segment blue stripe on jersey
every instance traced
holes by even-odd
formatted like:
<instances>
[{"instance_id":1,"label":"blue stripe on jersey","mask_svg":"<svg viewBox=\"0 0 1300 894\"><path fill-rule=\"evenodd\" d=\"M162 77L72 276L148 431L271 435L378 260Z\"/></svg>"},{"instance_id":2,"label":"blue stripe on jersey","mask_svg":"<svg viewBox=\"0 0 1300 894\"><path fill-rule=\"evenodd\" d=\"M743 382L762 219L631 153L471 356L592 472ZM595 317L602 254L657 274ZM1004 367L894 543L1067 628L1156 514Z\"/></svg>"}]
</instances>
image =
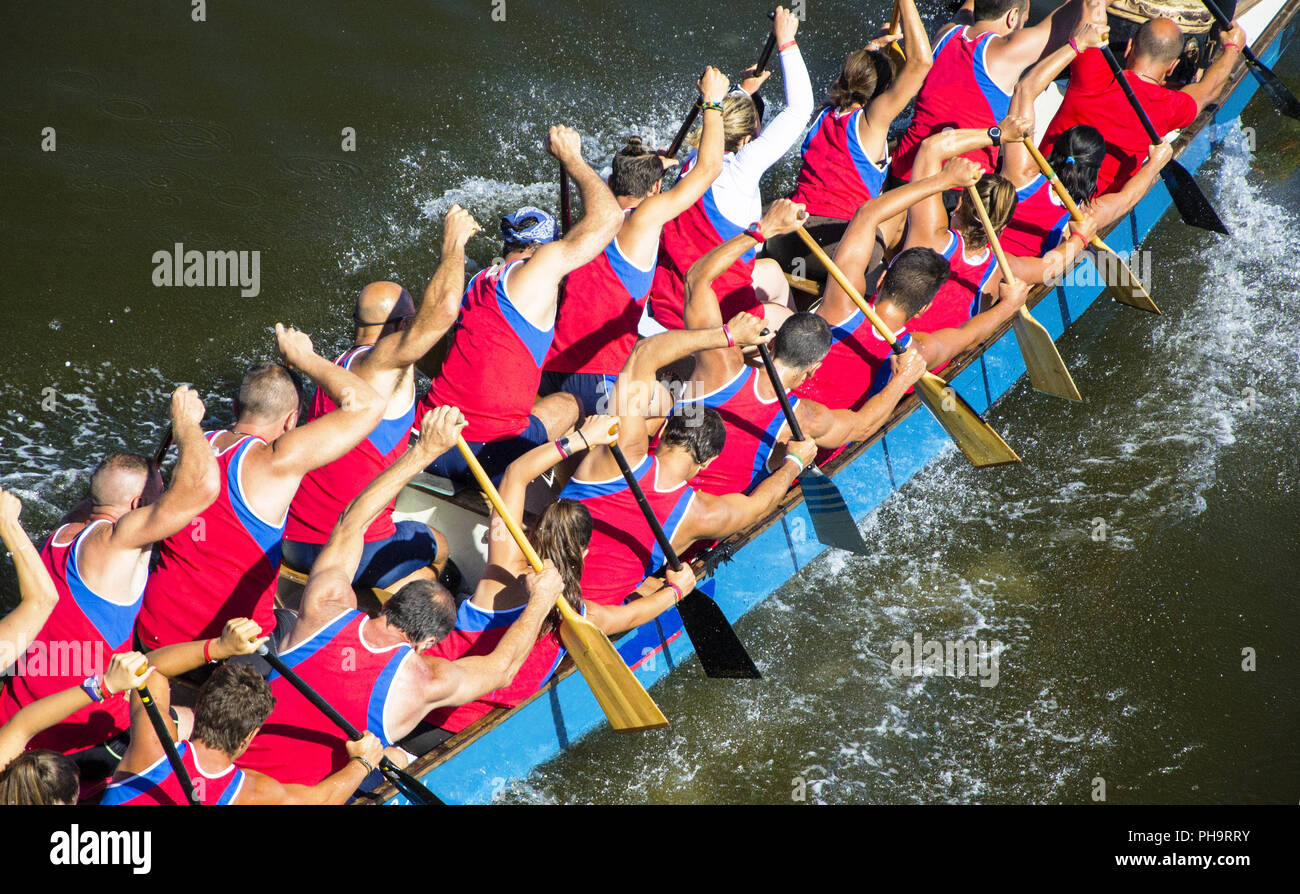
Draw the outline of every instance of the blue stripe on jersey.
<instances>
[{"instance_id":1,"label":"blue stripe on jersey","mask_svg":"<svg viewBox=\"0 0 1300 894\"><path fill-rule=\"evenodd\" d=\"M777 444L777 437L782 427L786 421L784 413L780 408L778 402L778 411L760 437L761 447L756 452L752 469L751 480L746 490L747 494L764 479L768 476L768 462ZM789 397L792 412L798 404L798 397L792 394Z\"/></svg>"},{"instance_id":2,"label":"blue stripe on jersey","mask_svg":"<svg viewBox=\"0 0 1300 894\"><path fill-rule=\"evenodd\" d=\"M408 438L415 421L416 398L413 392L411 404L402 416L392 419L382 419L375 429L366 438L382 456L392 451L399 443ZM352 362L363 353L372 350L372 345L355 346L343 355L341 366L349 371Z\"/></svg>"},{"instance_id":3,"label":"blue stripe on jersey","mask_svg":"<svg viewBox=\"0 0 1300 894\"><path fill-rule=\"evenodd\" d=\"M605 250L606 257L612 269L632 298L639 302L647 296L651 288L655 272L656 264L652 263L648 270L640 268L624 255L615 238Z\"/></svg>"},{"instance_id":4,"label":"blue stripe on jersey","mask_svg":"<svg viewBox=\"0 0 1300 894\"><path fill-rule=\"evenodd\" d=\"M964 26L957 26L949 29L933 48L932 54L932 58L937 59L938 55L953 38L956 35L965 31Z\"/></svg>"},{"instance_id":5,"label":"blue stripe on jersey","mask_svg":"<svg viewBox=\"0 0 1300 894\"><path fill-rule=\"evenodd\" d=\"M892 361L887 358L875 375L867 392L867 399L877 394L887 385L892 378ZM905 349L910 346L912 339L911 332L906 332L897 339L899 345Z\"/></svg>"},{"instance_id":6,"label":"blue stripe on jersey","mask_svg":"<svg viewBox=\"0 0 1300 894\"><path fill-rule=\"evenodd\" d=\"M945 247L940 253L944 259L950 261L958 244L958 235L953 231L949 229L949 241Z\"/></svg>"},{"instance_id":7,"label":"blue stripe on jersey","mask_svg":"<svg viewBox=\"0 0 1300 894\"><path fill-rule=\"evenodd\" d=\"M282 526L273 526L258 518L244 501L239 484L240 478L239 474L242 462L247 452L258 439L251 436L244 439L236 448L236 453L227 470L227 490L230 501L240 522L250 536L262 549L268 562L277 568L280 562L281 544L284 531Z\"/></svg>"},{"instance_id":8,"label":"blue stripe on jersey","mask_svg":"<svg viewBox=\"0 0 1300 894\"><path fill-rule=\"evenodd\" d=\"M278 654L282 661L291 668L295 668L301 663L311 657L323 647L335 638L341 630L362 613L358 611L346 611L333 622L315 633L308 640ZM273 671L267 677L268 682L277 678L279 674Z\"/></svg>"},{"instance_id":9,"label":"blue stripe on jersey","mask_svg":"<svg viewBox=\"0 0 1300 894\"><path fill-rule=\"evenodd\" d=\"M745 385L749 383L756 371L753 367L742 366L736 375L728 382L719 389L690 401L683 401L682 404L693 403L701 403L705 406L716 409L726 403L739 393Z\"/></svg>"},{"instance_id":10,"label":"blue stripe on jersey","mask_svg":"<svg viewBox=\"0 0 1300 894\"><path fill-rule=\"evenodd\" d=\"M1040 249L1040 257L1058 246L1061 242L1071 216L1068 212L1064 212L1062 216L1047 234Z\"/></svg>"},{"instance_id":11,"label":"blue stripe on jersey","mask_svg":"<svg viewBox=\"0 0 1300 894\"><path fill-rule=\"evenodd\" d=\"M1040 173L1036 177L1023 187L1016 190L1018 202L1022 202L1028 199L1033 195L1046 183L1046 179L1044 175Z\"/></svg>"},{"instance_id":12,"label":"blue stripe on jersey","mask_svg":"<svg viewBox=\"0 0 1300 894\"><path fill-rule=\"evenodd\" d=\"M881 194L889 164L888 153L880 168L873 163L861 142L859 129L860 117L865 111L860 108L852 114L846 128L846 132L851 157L858 174L869 194L874 197Z\"/></svg>"},{"instance_id":13,"label":"blue stripe on jersey","mask_svg":"<svg viewBox=\"0 0 1300 894\"><path fill-rule=\"evenodd\" d=\"M707 218L720 237L721 241L725 242L745 231L746 225L738 225L723 216L717 205L713 195L714 186L710 186L702 198L702 204ZM745 262L753 260L756 256L756 248L752 248L743 254L739 260Z\"/></svg>"},{"instance_id":14,"label":"blue stripe on jersey","mask_svg":"<svg viewBox=\"0 0 1300 894\"><path fill-rule=\"evenodd\" d=\"M472 600L466 600L461 606L457 613L455 628L466 632L480 632L509 626L521 615L526 605L521 605L515 608L495 611L488 611L473 604Z\"/></svg>"},{"instance_id":15,"label":"blue stripe on jersey","mask_svg":"<svg viewBox=\"0 0 1300 894\"><path fill-rule=\"evenodd\" d=\"M975 293L970 310L971 318L980 312L981 297L985 286L997 269L997 265L991 255L990 261Z\"/></svg>"},{"instance_id":16,"label":"blue stripe on jersey","mask_svg":"<svg viewBox=\"0 0 1300 894\"><path fill-rule=\"evenodd\" d=\"M695 492L687 486L662 526L667 538L671 542L686 513ZM656 537L650 559L645 570L647 575L662 566L665 562L665 558Z\"/></svg>"},{"instance_id":17,"label":"blue stripe on jersey","mask_svg":"<svg viewBox=\"0 0 1300 894\"><path fill-rule=\"evenodd\" d=\"M241 769L236 768L235 772L232 776L226 788L216 803L220 806L229 805L234 799L240 791L245 775Z\"/></svg>"},{"instance_id":18,"label":"blue stripe on jersey","mask_svg":"<svg viewBox=\"0 0 1300 894\"><path fill-rule=\"evenodd\" d=\"M811 145L812 141L818 132L827 114L831 112L831 107L827 106L816 116L810 129L804 140L800 151L806 155Z\"/></svg>"},{"instance_id":19,"label":"blue stripe on jersey","mask_svg":"<svg viewBox=\"0 0 1300 894\"><path fill-rule=\"evenodd\" d=\"M617 494L627 489L627 483L621 475L616 478L603 482L585 482L575 479L571 479L561 492L558 498L576 500L580 501L589 499ZM654 458L648 453L636 466L632 467L633 476L639 481Z\"/></svg>"},{"instance_id":20,"label":"blue stripe on jersey","mask_svg":"<svg viewBox=\"0 0 1300 894\"><path fill-rule=\"evenodd\" d=\"M65 574L69 589L77 606L114 651L121 648L129 642L143 599L143 589L134 603L124 605L116 604L97 595L85 582L79 571L78 563L79 549L85 534L92 529L92 525L83 528L68 547L69 552L65 567Z\"/></svg>"},{"instance_id":21,"label":"blue stripe on jersey","mask_svg":"<svg viewBox=\"0 0 1300 894\"><path fill-rule=\"evenodd\" d=\"M973 56L975 77L982 94L989 106L995 121L1002 121L1008 114L1011 95L1003 91L988 72L985 57L990 40L995 36L993 32L987 32L977 39L977 46Z\"/></svg>"},{"instance_id":22,"label":"blue stripe on jersey","mask_svg":"<svg viewBox=\"0 0 1300 894\"><path fill-rule=\"evenodd\" d=\"M855 310L854 314L843 323L837 326L830 327L833 343L839 343L853 336L867 319L861 310Z\"/></svg>"},{"instance_id":23,"label":"blue stripe on jersey","mask_svg":"<svg viewBox=\"0 0 1300 894\"><path fill-rule=\"evenodd\" d=\"M528 349L539 369L540 369L551 346L554 333L554 324L550 329L544 330L538 329L523 316L510 301L505 286L509 271L523 261L515 261L502 270L497 280L495 295L500 312L507 323Z\"/></svg>"},{"instance_id":24,"label":"blue stripe on jersey","mask_svg":"<svg viewBox=\"0 0 1300 894\"><path fill-rule=\"evenodd\" d=\"M402 645L396 652L386 665L373 686L367 710L367 729L378 737L385 747L394 744L387 738L384 720L384 707L398 669L408 653L412 651L408 645Z\"/></svg>"},{"instance_id":25,"label":"blue stripe on jersey","mask_svg":"<svg viewBox=\"0 0 1300 894\"><path fill-rule=\"evenodd\" d=\"M173 774L168 757L164 755L142 773L131 776L119 782L110 783L98 804L102 805L120 805L127 804L159 785ZM178 755L183 757L186 752L187 742L181 741L176 744Z\"/></svg>"}]
</instances>

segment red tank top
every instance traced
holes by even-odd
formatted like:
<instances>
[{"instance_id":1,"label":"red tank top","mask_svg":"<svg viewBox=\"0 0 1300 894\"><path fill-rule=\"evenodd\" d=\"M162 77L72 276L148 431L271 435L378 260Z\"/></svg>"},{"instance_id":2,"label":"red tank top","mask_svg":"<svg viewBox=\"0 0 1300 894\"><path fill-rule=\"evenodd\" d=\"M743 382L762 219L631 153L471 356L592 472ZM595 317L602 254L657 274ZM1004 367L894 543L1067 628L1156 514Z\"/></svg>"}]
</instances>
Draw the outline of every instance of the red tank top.
<instances>
[{"instance_id":1,"label":"red tank top","mask_svg":"<svg viewBox=\"0 0 1300 894\"><path fill-rule=\"evenodd\" d=\"M182 785L165 754L141 774L132 775L108 785L99 804L104 805L185 805L189 802ZM195 759L193 746L187 740L176 744L177 751L194 787L194 792L200 804L213 806L230 805L238 795L246 779L245 772L232 764L222 772L209 775L200 768Z\"/></svg>"},{"instance_id":2,"label":"red tank top","mask_svg":"<svg viewBox=\"0 0 1300 894\"><path fill-rule=\"evenodd\" d=\"M654 267L643 269L636 266L623 252L616 238L598 257L569 275L564 287L552 345L544 364L545 371L618 375L637 341L637 329L654 274Z\"/></svg>"},{"instance_id":3,"label":"red tank top","mask_svg":"<svg viewBox=\"0 0 1300 894\"><path fill-rule=\"evenodd\" d=\"M541 688L554 673L565 653L556 630L538 639L510 685L493 691L475 701L461 706L438 708L426 717L429 723L454 733L459 732L497 707L514 707ZM495 611L483 609L466 600L459 609L455 627L448 635L425 653L453 661L468 656L486 656L495 649L510 627L524 611L525 605L510 609Z\"/></svg>"},{"instance_id":4,"label":"red tank top","mask_svg":"<svg viewBox=\"0 0 1300 894\"><path fill-rule=\"evenodd\" d=\"M694 398L686 403L699 403L718 410L726 427L726 436L722 453L690 482L694 488L712 494L748 493L769 475L768 463L787 421L777 398L763 400L757 393L760 376L766 379L766 372L746 365L728 382L712 392ZM791 408L797 407L798 397L792 397Z\"/></svg>"},{"instance_id":5,"label":"red tank top","mask_svg":"<svg viewBox=\"0 0 1300 894\"><path fill-rule=\"evenodd\" d=\"M415 421L415 399L412 393L410 404L402 414L393 418L384 418L368 436L349 452L333 462L309 472L302 480L291 504L284 539L315 544L326 544L342 511L375 478L399 459L408 447L410 431ZM396 530L392 517L396 497L380 513L365 532L364 541L370 542L388 539ZM314 420L336 409L336 405L321 389L317 387L307 420ZM334 364L347 368L360 355L370 350L372 346L357 346L337 358Z\"/></svg>"},{"instance_id":6,"label":"red tank top","mask_svg":"<svg viewBox=\"0 0 1300 894\"><path fill-rule=\"evenodd\" d=\"M834 409L858 410L892 378L891 347L860 310L856 311L842 323L831 326L832 346L817 371L796 390L796 394ZM893 334L906 349L912 337L905 327Z\"/></svg>"},{"instance_id":7,"label":"red tank top","mask_svg":"<svg viewBox=\"0 0 1300 894\"><path fill-rule=\"evenodd\" d=\"M219 636L227 620L245 616L257 622L265 635L275 629L274 601L285 521L274 524L257 517L249 502L241 478L242 463L252 445L266 443L251 434L219 452L216 457L221 476L221 492L216 501L187 527L160 544L159 563L150 576L136 630L146 648L153 649L172 644ZM212 442L220 432L211 432L204 436Z\"/></svg>"},{"instance_id":8,"label":"red tank top","mask_svg":"<svg viewBox=\"0 0 1300 894\"><path fill-rule=\"evenodd\" d=\"M519 313L509 299L507 285L510 272L524 261L515 261L503 267L494 267L474 275L462 301L460 319L453 330L451 346L441 371L420 403L417 419L435 406L450 405L461 409L468 423L463 433L467 441L484 442L507 439L525 431L540 384L542 364L551 345L554 329L538 330Z\"/></svg>"},{"instance_id":9,"label":"red tank top","mask_svg":"<svg viewBox=\"0 0 1300 894\"><path fill-rule=\"evenodd\" d=\"M999 236L1004 252L1014 255L1028 257L1040 257L1059 245L1068 225L1070 218L1045 176L1041 174L1017 191L1017 202L1013 216Z\"/></svg>"},{"instance_id":10,"label":"red tank top","mask_svg":"<svg viewBox=\"0 0 1300 894\"><path fill-rule=\"evenodd\" d=\"M684 329L685 277L692 264L713 249L742 232L744 228L727 219L718 209L711 185L701 198L684 212L666 224L661 235L659 255L650 295L651 312L656 322L668 329ZM752 285L756 252L750 249L728 268L712 284L718 298L724 320L729 320L737 313L747 311L762 317L762 306ZM683 176L695 163L694 155L683 167Z\"/></svg>"},{"instance_id":11,"label":"red tank top","mask_svg":"<svg viewBox=\"0 0 1300 894\"><path fill-rule=\"evenodd\" d=\"M995 83L988 71L985 57L990 41L997 35L988 31L973 40L968 38L968 26L951 28L937 43L933 52L934 62L917 96L912 122L901 139L891 167L891 174L905 181L909 181L916 154L924 139L947 128L990 128L1007 116L1011 96ZM967 153L963 156L981 165L985 172L995 172L997 165L997 148L988 147Z\"/></svg>"},{"instance_id":12,"label":"red tank top","mask_svg":"<svg viewBox=\"0 0 1300 894\"><path fill-rule=\"evenodd\" d=\"M949 241L941 254L949 261L950 277L939 290L928 308L908 322L908 330L916 332L933 332L946 328L957 328L969 321L974 314L979 312L980 299L985 286L997 268L996 259L988 245L973 261L967 258L963 239L957 232L949 230Z\"/></svg>"},{"instance_id":13,"label":"red tank top","mask_svg":"<svg viewBox=\"0 0 1300 894\"><path fill-rule=\"evenodd\" d=\"M808 213L843 220L850 220L862 204L881 193L889 163L888 152L883 162L876 164L862 145L859 128L864 112L862 108L842 113L827 107L817 116L803 144L803 159L792 201L806 205Z\"/></svg>"},{"instance_id":14,"label":"red tank top","mask_svg":"<svg viewBox=\"0 0 1300 894\"><path fill-rule=\"evenodd\" d=\"M114 652L131 650L131 633L143 594L143 583L133 602L124 606L95 594L84 581L78 565L81 546L87 534L105 520L91 522L67 544L55 543L63 527L55 531L41 548L41 559L54 582L60 600L37 636L15 664L0 693L0 727L22 708L41 698L81 684L88 675L104 673ZM31 738L28 750L43 749L67 752L98 745L129 728L129 701L120 695L80 708L63 721Z\"/></svg>"},{"instance_id":15,"label":"red tank top","mask_svg":"<svg viewBox=\"0 0 1300 894\"><path fill-rule=\"evenodd\" d=\"M308 639L281 653L279 657L357 729L373 732L386 747L394 743L383 714L396 677L404 662L416 654L406 642L373 650L362 638L368 620L365 614L352 610L341 613ZM314 785L343 767L348 762L344 733L282 677L273 672L268 679L276 703L272 713L245 753L236 762L240 767L261 772L283 783Z\"/></svg>"},{"instance_id":16,"label":"red tank top","mask_svg":"<svg viewBox=\"0 0 1300 894\"><path fill-rule=\"evenodd\" d=\"M592 516L593 532L581 581L583 599L599 604L620 605L647 576L664 563L663 553L624 479L620 475L609 480L593 482L573 477L559 495L561 499L578 500L586 506ZM657 488L658 461L648 453L632 470L655 516L671 540L688 512L695 491L684 482L664 492Z\"/></svg>"}]
</instances>

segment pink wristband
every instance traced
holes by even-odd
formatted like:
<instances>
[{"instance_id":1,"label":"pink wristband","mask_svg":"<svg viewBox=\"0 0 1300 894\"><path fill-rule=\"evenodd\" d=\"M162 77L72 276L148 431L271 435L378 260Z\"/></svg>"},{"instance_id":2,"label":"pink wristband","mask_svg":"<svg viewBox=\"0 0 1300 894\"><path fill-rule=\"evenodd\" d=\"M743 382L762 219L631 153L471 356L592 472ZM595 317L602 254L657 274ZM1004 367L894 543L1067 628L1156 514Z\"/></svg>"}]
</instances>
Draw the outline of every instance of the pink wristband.
<instances>
[{"instance_id":1,"label":"pink wristband","mask_svg":"<svg viewBox=\"0 0 1300 894\"><path fill-rule=\"evenodd\" d=\"M675 584L671 582L666 582L666 586L672 589L676 594L676 603L680 603L683 596L682 590Z\"/></svg>"},{"instance_id":2,"label":"pink wristband","mask_svg":"<svg viewBox=\"0 0 1300 894\"><path fill-rule=\"evenodd\" d=\"M724 323L721 328L728 342L728 347L734 347L735 343L728 326Z\"/></svg>"}]
</instances>

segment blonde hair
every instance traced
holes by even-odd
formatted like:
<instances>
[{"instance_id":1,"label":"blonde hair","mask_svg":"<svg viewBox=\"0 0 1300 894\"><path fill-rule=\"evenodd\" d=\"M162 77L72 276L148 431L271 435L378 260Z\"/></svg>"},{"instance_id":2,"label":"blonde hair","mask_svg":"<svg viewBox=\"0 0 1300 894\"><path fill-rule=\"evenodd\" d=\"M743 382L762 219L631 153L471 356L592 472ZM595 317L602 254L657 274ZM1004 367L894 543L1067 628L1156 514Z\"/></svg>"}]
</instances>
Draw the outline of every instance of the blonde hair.
<instances>
[{"instance_id":1,"label":"blonde hair","mask_svg":"<svg viewBox=\"0 0 1300 894\"><path fill-rule=\"evenodd\" d=\"M21 753L0 772L0 805L69 805L77 803L79 792L79 776L76 766L71 759L61 753L45 750L38 750Z\"/></svg>"},{"instance_id":2,"label":"blonde hair","mask_svg":"<svg viewBox=\"0 0 1300 894\"><path fill-rule=\"evenodd\" d=\"M757 109L751 97L743 92L731 92L723 99L724 152L737 152L743 139L754 137L757 133L759 121ZM689 147L698 150L702 137L702 128L698 128L688 135L684 143Z\"/></svg>"},{"instance_id":3,"label":"blonde hair","mask_svg":"<svg viewBox=\"0 0 1300 894\"><path fill-rule=\"evenodd\" d=\"M998 174L985 173L974 187L986 209L995 233L1000 233L1013 216L1018 200L1015 188L1010 181ZM962 205L964 224L959 230L968 250L980 250L989 244L986 232L974 205L967 202L967 198L963 194Z\"/></svg>"}]
</instances>

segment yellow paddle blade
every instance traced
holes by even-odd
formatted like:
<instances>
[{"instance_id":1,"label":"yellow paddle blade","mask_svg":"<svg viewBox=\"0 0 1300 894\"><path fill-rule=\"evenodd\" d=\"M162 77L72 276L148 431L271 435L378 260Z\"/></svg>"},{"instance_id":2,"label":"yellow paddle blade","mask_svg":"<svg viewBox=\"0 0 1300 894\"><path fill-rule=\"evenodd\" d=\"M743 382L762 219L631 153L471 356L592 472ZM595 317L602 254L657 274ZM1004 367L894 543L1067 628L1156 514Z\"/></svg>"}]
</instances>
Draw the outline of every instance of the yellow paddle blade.
<instances>
[{"instance_id":1,"label":"yellow paddle blade","mask_svg":"<svg viewBox=\"0 0 1300 894\"><path fill-rule=\"evenodd\" d=\"M990 466L1020 462L1020 458L1006 443L958 393L942 379L932 373L926 373L915 385L915 391L972 464L977 467Z\"/></svg>"},{"instance_id":2,"label":"yellow paddle blade","mask_svg":"<svg viewBox=\"0 0 1300 894\"><path fill-rule=\"evenodd\" d=\"M1106 285L1106 291L1113 299L1132 307L1149 312L1159 314L1160 310L1138 278L1120 256L1116 253L1099 238L1095 238L1092 244L1098 251L1096 257L1096 266Z\"/></svg>"},{"instance_id":3,"label":"yellow paddle blade","mask_svg":"<svg viewBox=\"0 0 1300 894\"><path fill-rule=\"evenodd\" d=\"M583 675L611 725L617 732L632 732L662 728L669 725L668 720L641 685L605 634L595 625L575 612L565 601L559 604L562 616L560 635L566 649Z\"/></svg>"},{"instance_id":4,"label":"yellow paddle blade","mask_svg":"<svg viewBox=\"0 0 1300 894\"><path fill-rule=\"evenodd\" d=\"M1026 364L1028 376L1033 387L1040 392L1075 401L1081 401L1081 396L1049 332L1022 306L1013 321L1013 327Z\"/></svg>"}]
</instances>

